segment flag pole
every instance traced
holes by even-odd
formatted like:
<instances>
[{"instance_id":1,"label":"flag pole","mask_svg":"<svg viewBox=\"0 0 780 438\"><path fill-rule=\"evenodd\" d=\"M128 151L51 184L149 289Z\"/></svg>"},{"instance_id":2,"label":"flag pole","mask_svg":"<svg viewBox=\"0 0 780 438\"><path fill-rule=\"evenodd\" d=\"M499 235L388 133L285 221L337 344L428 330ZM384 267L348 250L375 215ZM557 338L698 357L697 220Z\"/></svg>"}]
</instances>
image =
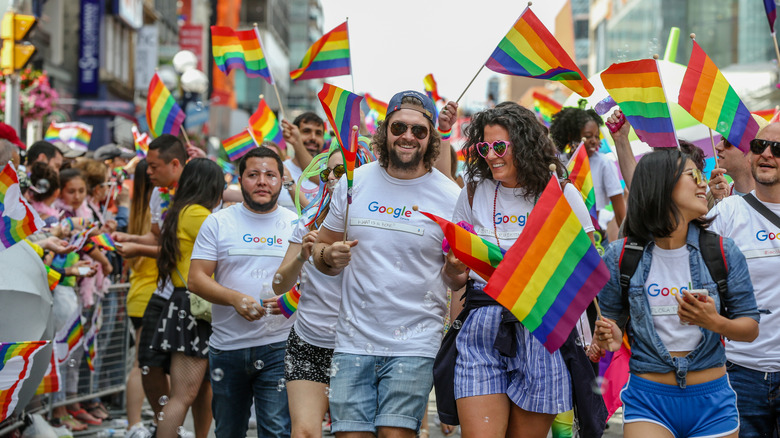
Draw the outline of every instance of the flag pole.
<instances>
[{"instance_id":1,"label":"flag pole","mask_svg":"<svg viewBox=\"0 0 780 438\"><path fill-rule=\"evenodd\" d=\"M351 92L355 93L354 76L353 72L353 68L351 60L351 43L349 35L348 24L348 15L346 18L347 28L347 32L348 44L350 48L350 54L349 58L350 68L350 73L352 88Z\"/></svg>"},{"instance_id":2,"label":"flag pole","mask_svg":"<svg viewBox=\"0 0 780 438\"><path fill-rule=\"evenodd\" d=\"M273 86L280 107L280 111L282 118L283 119L287 120L284 109L283 104L276 84L274 81Z\"/></svg>"},{"instance_id":3,"label":"flag pole","mask_svg":"<svg viewBox=\"0 0 780 438\"><path fill-rule=\"evenodd\" d=\"M484 67L486 63L483 63L477 72L463 91L456 101L456 105L458 103L473 83Z\"/></svg>"},{"instance_id":4,"label":"flag pole","mask_svg":"<svg viewBox=\"0 0 780 438\"><path fill-rule=\"evenodd\" d=\"M771 32L772 42L773 40L777 63L778 68L780 68L780 48L778 48L778 44L775 32Z\"/></svg>"},{"instance_id":5,"label":"flag pole","mask_svg":"<svg viewBox=\"0 0 780 438\"><path fill-rule=\"evenodd\" d=\"M192 146L192 145L184 127L183 125L181 128L181 132L183 135L188 146Z\"/></svg>"},{"instance_id":6,"label":"flag pole","mask_svg":"<svg viewBox=\"0 0 780 438\"><path fill-rule=\"evenodd\" d=\"M715 150L715 146L713 134L712 129L708 127L709 135L710 137L713 154L715 161L715 167L718 168L719 166L717 151Z\"/></svg>"},{"instance_id":7,"label":"flag pole","mask_svg":"<svg viewBox=\"0 0 780 438\"><path fill-rule=\"evenodd\" d=\"M352 194L350 192L348 195L348 201L346 205L344 217L344 228L343 243L346 243L347 237L348 215L349 211L349 207L351 203L351 198ZM357 144L352 144L353 140L355 143L357 138L356 133L360 128L356 125L351 128L352 132L350 134L350 145L348 146L350 150L354 147L357 152ZM352 189L348 185L348 190ZM354 173L353 175L353 184L354 182Z\"/></svg>"}]
</instances>

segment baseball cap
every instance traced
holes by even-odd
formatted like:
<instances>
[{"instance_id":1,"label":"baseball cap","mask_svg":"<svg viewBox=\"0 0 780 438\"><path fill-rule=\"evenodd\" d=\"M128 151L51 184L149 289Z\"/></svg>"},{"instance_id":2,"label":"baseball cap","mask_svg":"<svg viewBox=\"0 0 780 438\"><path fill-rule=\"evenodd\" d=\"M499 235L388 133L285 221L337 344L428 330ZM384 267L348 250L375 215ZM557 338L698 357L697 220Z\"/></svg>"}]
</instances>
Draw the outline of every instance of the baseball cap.
<instances>
[{"instance_id":1,"label":"baseball cap","mask_svg":"<svg viewBox=\"0 0 780 438\"><path fill-rule=\"evenodd\" d=\"M115 144L111 143L100 147L95 151L93 159L100 161L109 160L119 157L128 160L132 159L135 155L135 153L125 148L123 148Z\"/></svg>"},{"instance_id":2,"label":"baseball cap","mask_svg":"<svg viewBox=\"0 0 780 438\"><path fill-rule=\"evenodd\" d=\"M432 123L436 125L434 118L436 114L436 109L434 103L427 95L417 91L411 90L407 90L395 94L388 103L388 107L385 119L388 119L392 113L400 109L411 109L420 112ZM403 97L413 97L422 102L422 110L418 105L408 104L402 104Z\"/></svg>"},{"instance_id":3,"label":"baseball cap","mask_svg":"<svg viewBox=\"0 0 780 438\"><path fill-rule=\"evenodd\" d=\"M26 145L22 142L20 140L16 132L10 125L0 122L0 139L5 139L9 141L17 146L22 150L26 150Z\"/></svg>"},{"instance_id":4,"label":"baseball cap","mask_svg":"<svg viewBox=\"0 0 780 438\"><path fill-rule=\"evenodd\" d=\"M79 150L71 148L64 142L60 140L56 140L51 142L62 154L64 158L76 158L82 156L87 152L84 150Z\"/></svg>"}]
</instances>

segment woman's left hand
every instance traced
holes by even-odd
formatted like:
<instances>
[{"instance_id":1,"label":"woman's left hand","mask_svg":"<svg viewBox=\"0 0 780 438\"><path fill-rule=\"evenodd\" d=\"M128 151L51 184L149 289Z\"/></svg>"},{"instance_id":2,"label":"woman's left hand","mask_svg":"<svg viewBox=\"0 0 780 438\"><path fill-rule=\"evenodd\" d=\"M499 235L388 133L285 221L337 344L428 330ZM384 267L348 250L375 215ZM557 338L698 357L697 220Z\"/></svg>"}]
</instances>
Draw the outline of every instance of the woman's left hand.
<instances>
[{"instance_id":1,"label":"woman's left hand","mask_svg":"<svg viewBox=\"0 0 780 438\"><path fill-rule=\"evenodd\" d=\"M709 296L701 296L699 300L687 291L682 291L683 297L677 296L675 297L678 303L678 314L682 322L696 325L712 331L716 331L714 328L720 316L716 308L713 298Z\"/></svg>"},{"instance_id":2,"label":"woman's left hand","mask_svg":"<svg viewBox=\"0 0 780 438\"><path fill-rule=\"evenodd\" d=\"M300 255L303 260L308 260L312 253L313 248L318 236L318 230L312 230L305 235L302 240L302 245Z\"/></svg>"}]
</instances>

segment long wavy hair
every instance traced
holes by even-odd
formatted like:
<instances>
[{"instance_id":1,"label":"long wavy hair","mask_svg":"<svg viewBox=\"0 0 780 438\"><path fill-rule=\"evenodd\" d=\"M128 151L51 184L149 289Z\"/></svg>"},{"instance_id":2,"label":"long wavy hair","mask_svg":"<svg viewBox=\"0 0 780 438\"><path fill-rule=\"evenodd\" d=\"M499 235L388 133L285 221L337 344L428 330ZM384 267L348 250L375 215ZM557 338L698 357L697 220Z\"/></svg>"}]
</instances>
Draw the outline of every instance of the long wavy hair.
<instances>
[{"instance_id":1,"label":"long wavy hair","mask_svg":"<svg viewBox=\"0 0 780 438\"><path fill-rule=\"evenodd\" d=\"M181 212L188 206L198 204L212 211L220 202L224 188L224 173L218 164L206 158L197 158L190 161L185 165L178 183L178 188L175 194L162 226L160 237L160 252L157 260L158 274L158 284L164 285L174 272L181 255L177 231Z\"/></svg>"},{"instance_id":2,"label":"long wavy hair","mask_svg":"<svg viewBox=\"0 0 780 438\"><path fill-rule=\"evenodd\" d=\"M494 180L488 162L477 153L476 143L484 141L484 130L486 126L500 125L509 132L512 152L512 160L517 171L517 183L523 190L523 196L529 200L541 195L550 179L550 165L555 164L557 177L563 177L565 170L556 153L555 147L547 135L543 126L537 119L533 112L513 102L504 102L495 107L475 114L465 132L467 139L464 149L466 153L466 170L467 180L473 185L484 179Z\"/></svg>"},{"instance_id":3,"label":"long wavy hair","mask_svg":"<svg viewBox=\"0 0 780 438\"><path fill-rule=\"evenodd\" d=\"M371 147L381 167L387 169L389 164L390 156L387 141L387 133L390 116L380 123L371 141ZM429 135L427 149L423 156L422 161L427 171L431 171L438 156L441 142L441 138L433 123L426 118L428 125ZM401 103L415 105L423 108L422 103L416 98L411 96L407 96L402 99Z\"/></svg>"}]
</instances>

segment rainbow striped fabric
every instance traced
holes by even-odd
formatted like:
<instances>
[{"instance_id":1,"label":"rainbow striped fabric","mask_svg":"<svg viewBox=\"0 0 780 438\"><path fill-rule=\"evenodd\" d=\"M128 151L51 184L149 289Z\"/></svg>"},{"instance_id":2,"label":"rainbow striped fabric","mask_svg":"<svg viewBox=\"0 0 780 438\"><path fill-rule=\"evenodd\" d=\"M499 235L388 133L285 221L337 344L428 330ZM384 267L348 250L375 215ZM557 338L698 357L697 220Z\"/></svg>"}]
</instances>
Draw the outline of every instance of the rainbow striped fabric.
<instances>
[{"instance_id":1,"label":"rainbow striped fabric","mask_svg":"<svg viewBox=\"0 0 780 438\"><path fill-rule=\"evenodd\" d=\"M382 101L375 98L368 93L364 93L364 98L370 110L375 111L377 121L384 120L387 112L388 103Z\"/></svg>"},{"instance_id":2,"label":"rainbow striped fabric","mask_svg":"<svg viewBox=\"0 0 780 438\"><path fill-rule=\"evenodd\" d=\"M97 344L96 340L97 336L97 326L93 323L84 338L84 349L85 359L90 371L95 371L94 363L97 353Z\"/></svg>"},{"instance_id":3,"label":"rainbow striped fabric","mask_svg":"<svg viewBox=\"0 0 780 438\"><path fill-rule=\"evenodd\" d=\"M776 5L775 0L764 0L764 4L765 10L769 24L771 33L774 35L775 33L774 26L776 19L777 14L776 9Z\"/></svg>"},{"instance_id":4,"label":"rainbow striped fabric","mask_svg":"<svg viewBox=\"0 0 780 438\"><path fill-rule=\"evenodd\" d=\"M569 178L578 190L582 193L584 201L595 227L599 229L598 220L598 214L596 208L596 203L595 192L588 155L583 143L580 143L567 165L567 169L569 173Z\"/></svg>"},{"instance_id":5,"label":"rainbow striped fabric","mask_svg":"<svg viewBox=\"0 0 780 438\"><path fill-rule=\"evenodd\" d=\"M103 233L93 237L92 236L91 241L101 248L110 251L116 251L116 244L108 233Z\"/></svg>"},{"instance_id":6,"label":"rainbow striped fabric","mask_svg":"<svg viewBox=\"0 0 780 438\"><path fill-rule=\"evenodd\" d=\"M179 106L156 72L155 73L149 85L147 100L146 116L149 129L153 137L157 137L163 133L167 133L175 136L179 135L180 128L185 118L185 113Z\"/></svg>"},{"instance_id":7,"label":"rainbow striped fabric","mask_svg":"<svg viewBox=\"0 0 780 438\"><path fill-rule=\"evenodd\" d=\"M424 88L426 93L434 102L438 102L439 100L443 100L439 94L438 95L438 90L437 83L434 78L432 74L428 74L423 78Z\"/></svg>"},{"instance_id":8,"label":"rainbow striped fabric","mask_svg":"<svg viewBox=\"0 0 780 438\"><path fill-rule=\"evenodd\" d=\"M9 161L0 173L0 245L5 249L23 240L44 227L44 223L34 210L30 208L21 193L17 173Z\"/></svg>"},{"instance_id":9,"label":"rainbow striped fabric","mask_svg":"<svg viewBox=\"0 0 780 438\"><path fill-rule=\"evenodd\" d=\"M51 122L51 123L45 134L44 139L49 142L62 141L72 149L79 151L87 151L90 142L93 129L92 125L80 122L69 122L61 123Z\"/></svg>"},{"instance_id":10,"label":"rainbow striped fabric","mask_svg":"<svg viewBox=\"0 0 780 438\"><path fill-rule=\"evenodd\" d=\"M286 150L286 144L276 116L266 103L265 99L260 99L257 109L250 117L249 121L253 136L257 142L261 143L265 140L273 141L282 150Z\"/></svg>"},{"instance_id":11,"label":"rainbow striped fabric","mask_svg":"<svg viewBox=\"0 0 780 438\"><path fill-rule=\"evenodd\" d=\"M80 310L76 310L69 318L62 331L57 333L61 336L56 338L56 342L60 342L67 345L68 357L72 354L73 350L81 344L84 334Z\"/></svg>"},{"instance_id":12,"label":"rainbow striped fabric","mask_svg":"<svg viewBox=\"0 0 780 438\"><path fill-rule=\"evenodd\" d=\"M297 285L289 291L279 296L277 300L279 309L284 316L289 319L293 314L297 310L300 298L300 294Z\"/></svg>"},{"instance_id":13,"label":"rainbow striped fabric","mask_svg":"<svg viewBox=\"0 0 780 438\"><path fill-rule=\"evenodd\" d=\"M552 116L557 113L562 109L562 104L543 94L537 92L533 92L532 95L534 106L534 111L545 126L549 127L551 122Z\"/></svg>"},{"instance_id":14,"label":"rainbow striped fabric","mask_svg":"<svg viewBox=\"0 0 780 438\"><path fill-rule=\"evenodd\" d=\"M767 121L771 122L774 117L778 114L780 114L780 112L775 109L766 109L768 110L763 110L753 111L750 113L760 117Z\"/></svg>"},{"instance_id":15,"label":"rainbow striped fabric","mask_svg":"<svg viewBox=\"0 0 780 438\"><path fill-rule=\"evenodd\" d=\"M19 395L23 382L29 377L35 357L50 341L34 341L30 342L0 343L0 358L2 361L0 364L0 422L9 417L16 407L19 400Z\"/></svg>"},{"instance_id":16,"label":"rainbow striped fabric","mask_svg":"<svg viewBox=\"0 0 780 438\"><path fill-rule=\"evenodd\" d=\"M486 280L490 279L499 264L503 259L506 251L501 248L497 245L485 240L457 225L449 221L430 213L419 211L423 214L438 224L441 228L455 256L476 273Z\"/></svg>"},{"instance_id":17,"label":"rainbow striped fabric","mask_svg":"<svg viewBox=\"0 0 780 438\"><path fill-rule=\"evenodd\" d=\"M290 76L293 81L321 78L351 74L351 65L347 21L341 24L323 36L311 46L304 56L298 68L290 72Z\"/></svg>"},{"instance_id":18,"label":"rainbow striped fabric","mask_svg":"<svg viewBox=\"0 0 780 438\"><path fill-rule=\"evenodd\" d=\"M253 137L249 129L245 129L237 134L223 141L223 146L227 154L230 161L234 161L238 160L251 150L257 146ZM256 132L256 134L260 134L259 137L262 138L262 134Z\"/></svg>"},{"instance_id":19,"label":"rainbow striped fabric","mask_svg":"<svg viewBox=\"0 0 780 438\"><path fill-rule=\"evenodd\" d=\"M82 229L90 225L90 221L84 218L78 217L70 217L61 220L60 225L64 230L70 232L77 228Z\"/></svg>"},{"instance_id":20,"label":"rainbow striped fabric","mask_svg":"<svg viewBox=\"0 0 780 438\"><path fill-rule=\"evenodd\" d=\"M246 72L247 77L263 77L269 84L273 85L274 81L265 58L259 33L257 28L241 31L235 31L229 27L223 26L211 26L212 46L212 53L217 67L227 75L234 69L238 68Z\"/></svg>"},{"instance_id":21,"label":"rainbow striped fabric","mask_svg":"<svg viewBox=\"0 0 780 438\"><path fill-rule=\"evenodd\" d=\"M564 196L557 178L554 174L534 208L520 237L507 252L502 263L496 268L484 291L513 313L517 318L550 352L554 352L562 345L589 304L607 282L610 276L608 269Z\"/></svg>"},{"instance_id":22,"label":"rainbow striped fabric","mask_svg":"<svg viewBox=\"0 0 780 438\"><path fill-rule=\"evenodd\" d=\"M58 349L57 351L58 344L54 343L50 360L43 378L35 393L37 395L57 392L60 390L62 378L61 377L58 364ZM68 351L65 349L59 349L62 350Z\"/></svg>"},{"instance_id":23,"label":"rainbow striped fabric","mask_svg":"<svg viewBox=\"0 0 780 438\"><path fill-rule=\"evenodd\" d=\"M352 126L360 126L360 103L363 97L326 83L318 94L319 99L339 143L344 159L348 187L347 194L348 203L351 204L352 196L353 179L357 150L357 132L353 132Z\"/></svg>"},{"instance_id":24,"label":"rainbow striped fabric","mask_svg":"<svg viewBox=\"0 0 780 438\"><path fill-rule=\"evenodd\" d=\"M660 77L657 61L653 59L644 59L635 61L613 64L601 73L602 83L618 105L632 126L640 140L652 147L677 147L678 143L676 134Z\"/></svg>"},{"instance_id":25,"label":"rainbow striped fabric","mask_svg":"<svg viewBox=\"0 0 780 438\"><path fill-rule=\"evenodd\" d=\"M149 147L150 140L147 133L140 133L136 125L134 123L131 128L136 154L139 158L144 158L147 156Z\"/></svg>"},{"instance_id":26,"label":"rainbow striped fabric","mask_svg":"<svg viewBox=\"0 0 780 438\"><path fill-rule=\"evenodd\" d=\"M731 144L736 146L746 154L750 148L749 142L754 139L759 130L758 124L752 117L750 112L730 85L718 68L697 43L693 41L692 53L683 79L678 97L678 104L691 114L695 119L724 136Z\"/></svg>"},{"instance_id":27,"label":"rainbow striped fabric","mask_svg":"<svg viewBox=\"0 0 780 438\"><path fill-rule=\"evenodd\" d=\"M584 97L590 96L593 92L593 87L571 58L564 50L550 32L527 6L508 33L499 44L485 64L490 69L499 73L511 75L559 81L574 92Z\"/></svg>"}]
</instances>

